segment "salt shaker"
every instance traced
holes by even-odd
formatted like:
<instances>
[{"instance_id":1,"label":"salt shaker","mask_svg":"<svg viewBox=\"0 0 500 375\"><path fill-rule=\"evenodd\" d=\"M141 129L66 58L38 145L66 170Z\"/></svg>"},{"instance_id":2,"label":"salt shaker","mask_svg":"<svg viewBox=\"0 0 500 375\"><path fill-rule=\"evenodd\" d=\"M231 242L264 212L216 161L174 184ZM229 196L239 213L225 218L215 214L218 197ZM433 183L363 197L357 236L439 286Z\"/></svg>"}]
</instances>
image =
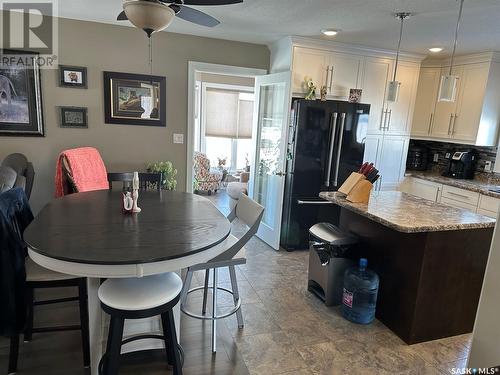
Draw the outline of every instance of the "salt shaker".
<instances>
[{"instance_id":1,"label":"salt shaker","mask_svg":"<svg viewBox=\"0 0 500 375\"><path fill-rule=\"evenodd\" d=\"M133 201L133 207L132 211L136 213L141 212L141 210L137 205L139 194L138 192L139 188L139 176L137 171L133 173L133 178L132 185L133 191L132 195Z\"/></svg>"}]
</instances>

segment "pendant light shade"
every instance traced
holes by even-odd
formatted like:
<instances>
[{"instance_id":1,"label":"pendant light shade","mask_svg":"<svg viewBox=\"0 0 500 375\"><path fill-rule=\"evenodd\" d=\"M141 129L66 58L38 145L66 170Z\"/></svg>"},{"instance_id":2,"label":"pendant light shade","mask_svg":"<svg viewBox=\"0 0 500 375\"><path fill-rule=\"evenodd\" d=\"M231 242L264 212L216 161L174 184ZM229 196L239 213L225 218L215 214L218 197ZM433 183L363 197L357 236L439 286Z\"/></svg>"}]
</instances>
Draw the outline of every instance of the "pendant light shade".
<instances>
[{"instance_id":1,"label":"pendant light shade","mask_svg":"<svg viewBox=\"0 0 500 375\"><path fill-rule=\"evenodd\" d=\"M449 73L448 75L443 75L441 78L440 87L438 95L438 101L443 102L455 102L457 94L458 84L459 77L452 74L455 55L457 46L458 36L463 9L464 0L460 0L460 8L456 27L455 34L454 45L450 64Z\"/></svg>"},{"instance_id":2,"label":"pendant light shade","mask_svg":"<svg viewBox=\"0 0 500 375\"><path fill-rule=\"evenodd\" d=\"M410 14L412 13L403 12L397 13L394 15L401 20L400 28L400 32L397 52L393 76L393 80L389 82L388 86L387 95L387 101L392 102L396 102L398 101L401 82L396 80L398 64L399 62L399 57L403 32L404 20L412 15Z\"/></svg>"},{"instance_id":3,"label":"pendant light shade","mask_svg":"<svg viewBox=\"0 0 500 375\"><path fill-rule=\"evenodd\" d=\"M135 26L145 31L148 35L149 38L152 33L163 30L169 26L175 16L175 11L169 7L158 2L152 1L134 0L124 2L123 7L124 11L129 21Z\"/></svg>"}]
</instances>

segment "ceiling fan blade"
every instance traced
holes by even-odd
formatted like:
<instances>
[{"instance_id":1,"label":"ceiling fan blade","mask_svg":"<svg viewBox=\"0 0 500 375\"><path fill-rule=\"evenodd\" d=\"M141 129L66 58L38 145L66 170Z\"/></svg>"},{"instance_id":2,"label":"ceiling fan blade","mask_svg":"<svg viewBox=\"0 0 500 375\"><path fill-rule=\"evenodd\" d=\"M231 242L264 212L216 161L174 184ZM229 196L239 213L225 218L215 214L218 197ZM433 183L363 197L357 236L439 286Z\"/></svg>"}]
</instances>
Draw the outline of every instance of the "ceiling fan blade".
<instances>
[{"instance_id":1,"label":"ceiling fan blade","mask_svg":"<svg viewBox=\"0 0 500 375\"><path fill-rule=\"evenodd\" d=\"M210 27L214 27L220 24L218 20L211 16L196 9L185 6L180 5L180 9L176 16L184 20L203 26Z\"/></svg>"},{"instance_id":2,"label":"ceiling fan blade","mask_svg":"<svg viewBox=\"0 0 500 375\"><path fill-rule=\"evenodd\" d=\"M184 5L206 6L219 5L227 5L241 3L244 1L242 0L184 0Z\"/></svg>"},{"instance_id":3,"label":"ceiling fan blade","mask_svg":"<svg viewBox=\"0 0 500 375\"><path fill-rule=\"evenodd\" d=\"M123 11L118 15L117 20L119 21L128 20L127 15L126 17L125 11Z\"/></svg>"}]
</instances>

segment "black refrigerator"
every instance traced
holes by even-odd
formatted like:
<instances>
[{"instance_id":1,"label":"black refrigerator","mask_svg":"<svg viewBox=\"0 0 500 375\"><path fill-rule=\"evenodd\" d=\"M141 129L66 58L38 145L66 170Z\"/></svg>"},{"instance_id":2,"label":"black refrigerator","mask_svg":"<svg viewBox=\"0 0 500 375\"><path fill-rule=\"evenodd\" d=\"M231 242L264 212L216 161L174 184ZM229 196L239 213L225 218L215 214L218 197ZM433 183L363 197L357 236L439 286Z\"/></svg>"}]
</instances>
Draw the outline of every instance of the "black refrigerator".
<instances>
[{"instance_id":1,"label":"black refrigerator","mask_svg":"<svg viewBox=\"0 0 500 375\"><path fill-rule=\"evenodd\" d=\"M308 249L308 229L316 223L326 221L337 225L340 211L337 206L323 200L318 196L321 191L336 191L353 170L358 170L363 162L370 104L351 103L343 101L313 101L301 99L294 99L289 129L286 177L280 243L285 250Z\"/></svg>"}]
</instances>

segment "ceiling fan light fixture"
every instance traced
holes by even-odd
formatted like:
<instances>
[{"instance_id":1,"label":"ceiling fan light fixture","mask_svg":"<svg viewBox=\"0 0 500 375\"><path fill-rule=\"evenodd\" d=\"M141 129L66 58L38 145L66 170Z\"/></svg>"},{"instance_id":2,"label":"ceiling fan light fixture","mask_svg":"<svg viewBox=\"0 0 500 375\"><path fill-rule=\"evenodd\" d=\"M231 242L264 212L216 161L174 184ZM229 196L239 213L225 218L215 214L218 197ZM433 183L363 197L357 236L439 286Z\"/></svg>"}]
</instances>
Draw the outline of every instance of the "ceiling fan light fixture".
<instances>
[{"instance_id":1,"label":"ceiling fan light fixture","mask_svg":"<svg viewBox=\"0 0 500 375\"><path fill-rule=\"evenodd\" d=\"M337 29L328 28L330 29L325 29L321 30L322 34L326 36L331 37L336 36L339 32L339 30Z\"/></svg>"},{"instance_id":2,"label":"ceiling fan light fixture","mask_svg":"<svg viewBox=\"0 0 500 375\"><path fill-rule=\"evenodd\" d=\"M123 5L124 11L129 21L135 26L145 31L149 36L155 32L162 31L170 25L175 16L175 11L169 7L158 2L153 1L134 0L130 1L126 1Z\"/></svg>"}]
</instances>

